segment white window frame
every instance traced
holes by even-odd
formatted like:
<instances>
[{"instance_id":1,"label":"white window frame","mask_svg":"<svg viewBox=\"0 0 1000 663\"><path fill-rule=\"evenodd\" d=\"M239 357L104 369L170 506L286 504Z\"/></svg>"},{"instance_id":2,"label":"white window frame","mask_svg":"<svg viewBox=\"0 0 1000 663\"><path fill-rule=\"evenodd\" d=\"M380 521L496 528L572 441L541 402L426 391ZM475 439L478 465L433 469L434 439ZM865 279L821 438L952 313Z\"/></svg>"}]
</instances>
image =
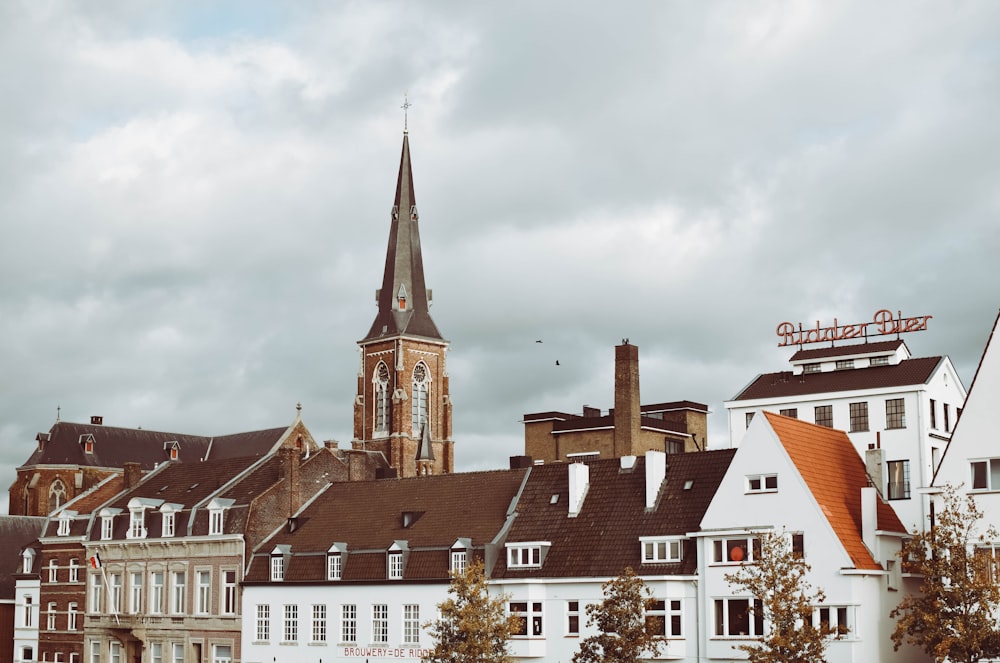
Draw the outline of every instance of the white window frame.
<instances>
[{"instance_id":1,"label":"white window frame","mask_svg":"<svg viewBox=\"0 0 1000 663\"><path fill-rule=\"evenodd\" d=\"M68 536L70 533L72 518L62 514L59 518L58 525L57 536Z\"/></svg>"},{"instance_id":2,"label":"white window frame","mask_svg":"<svg viewBox=\"0 0 1000 663\"><path fill-rule=\"evenodd\" d=\"M520 616L523 632L512 634L512 638L519 639L544 638L544 603L540 601L521 600L507 602L508 615Z\"/></svg>"},{"instance_id":3,"label":"white window frame","mask_svg":"<svg viewBox=\"0 0 1000 663\"><path fill-rule=\"evenodd\" d=\"M814 607L813 616L813 625L818 628L825 622L834 630L830 637L837 640L858 638L856 614L856 605L832 605L822 604Z\"/></svg>"},{"instance_id":4,"label":"white window frame","mask_svg":"<svg viewBox=\"0 0 1000 663\"><path fill-rule=\"evenodd\" d=\"M273 582L282 582L284 579L284 556L279 554L272 554L270 557L270 580Z\"/></svg>"},{"instance_id":5,"label":"white window frame","mask_svg":"<svg viewBox=\"0 0 1000 663\"><path fill-rule=\"evenodd\" d=\"M48 566L48 583L54 583L58 582L58 561L55 559L51 559Z\"/></svg>"},{"instance_id":6,"label":"white window frame","mask_svg":"<svg viewBox=\"0 0 1000 663\"><path fill-rule=\"evenodd\" d=\"M579 600L568 600L566 603L565 635L569 637L579 637L581 624L581 612Z\"/></svg>"},{"instance_id":7,"label":"white window frame","mask_svg":"<svg viewBox=\"0 0 1000 663\"><path fill-rule=\"evenodd\" d=\"M404 604L402 621L403 627L403 644L408 645L419 645L420 641L420 608L419 604Z\"/></svg>"},{"instance_id":8,"label":"white window frame","mask_svg":"<svg viewBox=\"0 0 1000 663\"><path fill-rule=\"evenodd\" d=\"M748 535L735 536L717 539L713 539L711 565L735 565L755 562L760 549L759 536ZM744 543L742 559L734 559L733 551L740 543Z\"/></svg>"},{"instance_id":9,"label":"white window frame","mask_svg":"<svg viewBox=\"0 0 1000 663\"><path fill-rule=\"evenodd\" d=\"M204 569L197 569L195 572L195 579L197 590L196 614L201 615L207 615L211 613L211 593L212 575L210 570Z\"/></svg>"},{"instance_id":10,"label":"white window frame","mask_svg":"<svg viewBox=\"0 0 1000 663\"><path fill-rule=\"evenodd\" d=\"M325 643L327 640L327 604L312 604L311 642L321 642Z\"/></svg>"},{"instance_id":11,"label":"white window frame","mask_svg":"<svg viewBox=\"0 0 1000 663\"><path fill-rule=\"evenodd\" d=\"M162 511L161 530L161 538L171 538L175 536L176 516L175 512L171 511Z\"/></svg>"},{"instance_id":12,"label":"white window frame","mask_svg":"<svg viewBox=\"0 0 1000 663\"><path fill-rule=\"evenodd\" d=\"M94 614L103 614L103 581L99 573L95 572L89 575L90 581L90 590L89 594L90 602L89 611Z\"/></svg>"},{"instance_id":13,"label":"white window frame","mask_svg":"<svg viewBox=\"0 0 1000 663\"><path fill-rule=\"evenodd\" d=\"M331 552L327 554L327 580L338 581L342 579L343 563L343 555L339 552Z\"/></svg>"},{"instance_id":14,"label":"white window frame","mask_svg":"<svg viewBox=\"0 0 1000 663\"><path fill-rule=\"evenodd\" d=\"M670 563L682 561L683 555L684 539L680 537L640 537L640 543L642 559L642 563L646 564L653 563Z\"/></svg>"},{"instance_id":15,"label":"white window frame","mask_svg":"<svg viewBox=\"0 0 1000 663\"><path fill-rule=\"evenodd\" d=\"M226 644L212 644L212 659L213 663L232 663L232 645Z\"/></svg>"},{"instance_id":16,"label":"white window frame","mask_svg":"<svg viewBox=\"0 0 1000 663\"><path fill-rule=\"evenodd\" d=\"M766 627L763 621L760 602L750 597L726 597L724 598L715 598L713 602L713 623L712 639L753 639L765 635ZM735 602L747 603L747 609L752 604L757 604L757 612L747 612L747 618L748 629L746 633L731 633L734 627L730 622L730 604Z\"/></svg>"},{"instance_id":17,"label":"white window frame","mask_svg":"<svg viewBox=\"0 0 1000 663\"><path fill-rule=\"evenodd\" d=\"M343 604L341 607L341 629L340 642L347 644L357 644L358 613L356 604Z\"/></svg>"},{"instance_id":18,"label":"white window frame","mask_svg":"<svg viewBox=\"0 0 1000 663\"><path fill-rule=\"evenodd\" d=\"M106 515L101 517L102 522L101 535L101 540L112 540L113 532L114 515Z\"/></svg>"},{"instance_id":19,"label":"white window frame","mask_svg":"<svg viewBox=\"0 0 1000 663\"><path fill-rule=\"evenodd\" d=\"M256 615L256 622L255 631L256 637L255 642L265 643L270 641L270 604L257 604L255 613Z\"/></svg>"},{"instance_id":20,"label":"white window frame","mask_svg":"<svg viewBox=\"0 0 1000 663\"><path fill-rule=\"evenodd\" d=\"M284 616L283 622L282 643L294 643L298 641L298 604L284 604L283 616Z\"/></svg>"},{"instance_id":21,"label":"white window frame","mask_svg":"<svg viewBox=\"0 0 1000 663\"><path fill-rule=\"evenodd\" d=\"M175 570L170 573L171 583L171 614L176 615L181 615L185 614L186 608L186 571L179 571Z\"/></svg>"},{"instance_id":22,"label":"white window frame","mask_svg":"<svg viewBox=\"0 0 1000 663\"><path fill-rule=\"evenodd\" d=\"M452 549L450 557L450 570L454 575L463 574L467 568L468 558L467 550L463 548L464 549Z\"/></svg>"},{"instance_id":23,"label":"white window frame","mask_svg":"<svg viewBox=\"0 0 1000 663\"><path fill-rule=\"evenodd\" d=\"M57 615L56 602L48 602L47 607L47 630L52 631L56 630L56 617Z\"/></svg>"},{"instance_id":24,"label":"white window frame","mask_svg":"<svg viewBox=\"0 0 1000 663\"><path fill-rule=\"evenodd\" d=\"M76 558L71 558L69 564L69 582L74 583L79 581L79 571L80 567L79 562Z\"/></svg>"},{"instance_id":25,"label":"white window frame","mask_svg":"<svg viewBox=\"0 0 1000 663\"><path fill-rule=\"evenodd\" d=\"M543 552L551 545L549 542L521 542L517 543L506 543L508 568L541 568L544 558Z\"/></svg>"},{"instance_id":26,"label":"white window frame","mask_svg":"<svg viewBox=\"0 0 1000 663\"><path fill-rule=\"evenodd\" d=\"M79 611L77 602L71 602L68 604L67 617L67 631L76 631L78 627L78 617Z\"/></svg>"},{"instance_id":27,"label":"white window frame","mask_svg":"<svg viewBox=\"0 0 1000 663\"><path fill-rule=\"evenodd\" d=\"M142 604L143 572L139 571L133 571L129 573L129 614L138 614L142 612Z\"/></svg>"},{"instance_id":28,"label":"white window frame","mask_svg":"<svg viewBox=\"0 0 1000 663\"><path fill-rule=\"evenodd\" d=\"M774 493L778 492L778 476L775 472L765 474L755 474L746 476L745 492L748 494L765 493Z\"/></svg>"},{"instance_id":29,"label":"white window frame","mask_svg":"<svg viewBox=\"0 0 1000 663\"><path fill-rule=\"evenodd\" d=\"M220 508L210 510L209 515L209 535L220 535L224 533L224 509Z\"/></svg>"},{"instance_id":30,"label":"white window frame","mask_svg":"<svg viewBox=\"0 0 1000 663\"><path fill-rule=\"evenodd\" d=\"M153 569L149 574L150 579L149 604L148 610L150 614L159 615L165 613L165 600L167 577L167 572L164 570L157 570Z\"/></svg>"},{"instance_id":31,"label":"white window frame","mask_svg":"<svg viewBox=\"0 0 1000 663\"><path fill-rule=\"evenodd\" d=\"M130 509L130 522L127 534L127 539L144 539L147 535L147 530L145 526L145 508L138 507Z\"/></svg>"},{"instance_id":32,"label":"white window frame","mask_svg":"<svg viewBox=\"0 0 1000 663\"><path fill-rule=\"evenodd\" d=\"M373 644L384 644L389 642L389 623L388 604L378 603L380 604L372 604L371 640Z\"/></svg>"},{"instance_id":33,"label":"white window frame","mask_svg":"<svg viewBox=\"0 0 1000 663\"><path fill-rule=\"evenodd\" d=\"M238 578L237 571L233 569L222 569L220 572L220 580L222 587L221 598L220 613L224 615L233 615L237 613L238 607Z\"/></svg>"},{"instance_id":34,"label":"white window frame","mask_svg":"<svg viewBox=\"0 0 1000 663\"><path fill-rule=\"evenodd\" d=\"M969 463L970 471L970 478L969 482L970 490L974 492L985 492L1000 491L1000 457L991 457L987 458L982 458L970 459ZM985 486L977 486L975 466L980 464L984 465L984 476Z\"/></svg>"},{"instance_id":35,"label":"white window frame","mask_svg":"<svg viewBox=\"0 0 1000 663\"><path fill-rule=\"evenodd\" d=\"M388 568L387 578L391 580L399 580L403 579L403 554L399 551L391 551L387 554Z\"/></svg>"}]
</instances>

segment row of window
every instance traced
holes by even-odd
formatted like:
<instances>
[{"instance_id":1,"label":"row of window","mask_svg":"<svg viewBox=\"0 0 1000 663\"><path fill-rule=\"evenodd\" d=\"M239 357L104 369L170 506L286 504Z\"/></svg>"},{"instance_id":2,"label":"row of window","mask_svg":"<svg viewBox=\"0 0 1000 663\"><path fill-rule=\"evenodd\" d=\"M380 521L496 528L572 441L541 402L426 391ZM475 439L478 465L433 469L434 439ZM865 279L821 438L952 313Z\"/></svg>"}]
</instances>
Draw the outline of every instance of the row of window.
<instances>
[{"instance_id":1,"label":"row of window","mask_svg":"<svg viewBox=\"0 0 1000 663\"><path fill-rule=\"evenodd\" d=\"M135 506L130 503L130 516L129 527L126 533L127 539L145 539L148 534L145 519L146 511L152 508L149 503L157 503L161 516L161 526L160 537L165 538L176 537L176 514L183 509L183 505L164 503L160 500L135 499L132 502L141 502ZM221 506L215 502L232 502L232 500L215 500L209 506L209 535L220 535L224 533L225 511L227 505ZM115 519L120 513L120 509L105 508L100 511L101 525L100 540L111 540L113 536ZM76 512L65 511L59 515L57 536L69 536Z\"/></svg>"},{"instance_id":2,"label":"row of window","mask_svg":"<svg viewBox=\"0 0 1000 663\"><path fill-rule=\"evenodd\" d=\"M843 359L835 361L834 369L838 371L852 369L856 368L854 359ZM803 373L810 374L822 372L822 362L814 362L812 363L803 364ZM871 357L868 361L868 365L872 367L877 366L885 366L889 364L889 356L877 356Z\"/></svg>"},{"instance_id":3,"label":"row of window","mask_svg":"<svg viewBox=\"0 0 1000 663\"><path fill-rule=\"evenodd\" d=\"M429 421L429 411L428 407L430 382L430 375L427 365L423 362L418 362L412 371L411 414L411 431L416 436ZM374 405L374 436L385 436L389 434L390 397L391 393L389 368L384 362L380 361L375 368L373 375Z\"/></svg>"},{"instance_id":4,"label":"row of window","mask_svg":"<svg viewBox=\"0 0 1000 663\"><path fill-rule=\"evenodd\" d=\"M95 572L90 575L89 610L93 614L117 614L121 613L157 615L161 614L182 615L189 613L188 571L172 571L154 570L147 573L136 571L127 573L128 586L123 585L127 574L115 571L104 574ZM238 609L237 572L233 570L222 570L218 575L217 586L213 586L213 575L211 570L197 568L194 573L193 604L191 612L196 615L235 615Z\"/></svg>"},{"instance_id":5,"label":"row of window","mask_svg":"<svg viewBox=\"0 0 1000 663\"><path fill-rule=\"evenodd\" d=\"M714 634L719 637L759 637L765 635L765 625L762 615L761 601L745 598L714 599ZM839 638L849 634L856 638L855 606L818 606L813 609L813 625L818 626L827 626Z\"/></svg>"},{"instance_id":6,"label":"row of window","mask_svg":"<svg viewBox=\"0 0 1000 663\"><path fill-rule=\"evenodd\" d=\"M905 401L900 397L899 399L886 399L885 404L885 430L906 429ZM866 432L870 430L869 419L869 403L865 401L849 403L849 432ZM814 422L818 425L833 428L833 405L820 405L814 407ZM780 415L798 419L798 408L786 408L778 410ZM747 428L749 426L755 413L748 411L745 415Z\"/></svg>"},{"instance_id":7,"label":"row of window","mask_svg":"<svg viewBox=\"0 0 1000 663\"><path fill-rule=\"evenodd\" d=\"M274 635L283 644L297 643L301 641L312 643L327 643L329 638L328 609L327 604L314 604L300 614L300 606L296 604L284 604L279 614L273 615L274 620L280 619L280 624L273 624L277 631L272 632L272 605L259 603L255 608L255 642L260 643L269 643ZM358 643L359 623L358 605L354 604L340 605L338 637L339 643L354 644ZM370 642L374 644L387 644L390 640L390 617L388 604L371 604ZM416 604L402 605L400 631L402 644L417 645L420 641L420 606Z\"/></svg>"},{"instance_id":8,"label":"row of window","mask_svg":"<svg viewBox=\"0 0 1000 663\"><path fill-rule=\"evenodd\" d=\"M340 581L343 577L344 553L335 544L327 554L326 579L332 581ZM284 581L287 558L285 552L277 548L270 555L270 581L275 582ZM399 580L403 578L403 550L390 550L387 554L387 579ZM450 572L457 574L464 573L467 565L467 551L463 549L452 549L450 556Z\"/></svg>"},{"instance_id":9,"label":"row of window","mask_svg":"<svg viewBox=\"0 0 1000 663\"><path fill-rule=\"evenodd\" d=\"M150 663L185 663L186 645L181 642L162 642L154 641L147 644ZM90 652L90 663L101 663L106 660L110 663L127 663L124 648L121 642L115 639L104 642L97 640L91 640L89 648ZM229 644L210 644L211 663L232 663L233 657L233 646ZM200 644L195 644L194 659L199 661L203 660L200 654Z\"/></svg>"}]
</instances>

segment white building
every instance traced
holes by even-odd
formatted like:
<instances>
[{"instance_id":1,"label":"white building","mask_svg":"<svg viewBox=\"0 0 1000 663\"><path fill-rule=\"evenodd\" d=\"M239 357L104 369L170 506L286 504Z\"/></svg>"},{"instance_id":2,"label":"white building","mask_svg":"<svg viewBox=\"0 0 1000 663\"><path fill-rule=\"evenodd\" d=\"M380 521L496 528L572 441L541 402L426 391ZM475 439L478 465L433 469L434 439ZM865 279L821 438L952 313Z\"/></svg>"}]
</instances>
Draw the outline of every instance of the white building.
<instances>
[{"instance_id":1,"label":"white building","mask_svg":"<svg viewBox=\"0 0 1000 663\"><path fill-rule=\"evenodd\" d=\"M39 640L39 630L40 572L38 568L38 550L30 545L22 551L21 572L17 577L14 617L14 662L19 663L38 660L36 656Z\"/></svg>"},{"instance_id":2,"label":"white building","mask_svg":"<svg viewBox=\"0 0 1000 663\"><path fill-rule=\"evenodd\" d=\"M830 663L925 660L916 649L893 651L890 636L894 625L887 616L906 590L896 556L906 532L892 508L869 485L864 465L843 432L769 413L754 418L702 522L698 536L700 653L707 660L746 659L746 655L735 647L751 643L769 627L747 611L752 599L729 584L723 577L755 556L754 538L764 531L786 534L793 549L799 551L812 568L807 581L825 591L826 601L815 607L814 620L846 631L830 641L826 656Z\"/></svg>"},{"instance_id":3,"label":"white building","mask_svg":"<svg viewBox=\"0 0 1000 663\"><path fill-rule=\"evenodd\" d=\"M919 490L929 486L967 394L948 356L912 357L904 342L895 340L798 351L790 358L791 370L760 375L724 405L728 411L730 443L737 446L755 414L765 410L845 431L859 454L866 458L867 468L881 495L890 501L904 524L909 530L927 528L929 511L927 496Z\"/></svg>"}]
</instances>

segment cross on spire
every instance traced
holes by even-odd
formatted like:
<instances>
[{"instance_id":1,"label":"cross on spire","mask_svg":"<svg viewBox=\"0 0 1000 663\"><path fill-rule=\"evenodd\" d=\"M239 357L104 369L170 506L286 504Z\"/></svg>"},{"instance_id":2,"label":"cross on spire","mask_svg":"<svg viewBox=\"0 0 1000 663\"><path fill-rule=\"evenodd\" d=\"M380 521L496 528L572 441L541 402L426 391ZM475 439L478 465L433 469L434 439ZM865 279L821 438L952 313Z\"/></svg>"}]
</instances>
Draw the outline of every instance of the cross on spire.
<instances>
[{"instance_id":1,"label":"cross on spire","mask_svg":"<svg viewBox=\"0 0 1000 663\"><path fill-rule=\"evenodd\" d=\"M408 94L404 92L404 104L400 108L404 110L404 133L408 133L408 110L412 105L408 100Z\"/></svg>"}]
</instances>

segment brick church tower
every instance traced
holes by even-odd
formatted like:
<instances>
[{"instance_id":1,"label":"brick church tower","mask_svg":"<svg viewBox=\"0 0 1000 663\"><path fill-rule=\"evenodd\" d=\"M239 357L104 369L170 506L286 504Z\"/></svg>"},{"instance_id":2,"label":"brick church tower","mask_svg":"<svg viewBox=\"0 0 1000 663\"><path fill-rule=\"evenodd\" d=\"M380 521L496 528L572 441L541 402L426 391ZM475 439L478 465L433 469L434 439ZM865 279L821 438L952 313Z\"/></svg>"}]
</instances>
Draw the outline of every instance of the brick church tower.
<instances>
[{"instance_id":1,"label":"brick church tower","mask_svg":"<svg viewBox=\"0 0 1000 663\"><path fill-rule=\"evenodd\" d=\"M420 246L418 216L414 193L408 135L405 131L394 203L382 287L376 293L378 313L366 336L359 342L361 358L354 409L353 448L381 451L400 477L454 472L454 443L452 437L452 410L446 365L446 354L449 344L441 335L429 313L432 292L426 288Z\"/></svg>"}]
</instances>

